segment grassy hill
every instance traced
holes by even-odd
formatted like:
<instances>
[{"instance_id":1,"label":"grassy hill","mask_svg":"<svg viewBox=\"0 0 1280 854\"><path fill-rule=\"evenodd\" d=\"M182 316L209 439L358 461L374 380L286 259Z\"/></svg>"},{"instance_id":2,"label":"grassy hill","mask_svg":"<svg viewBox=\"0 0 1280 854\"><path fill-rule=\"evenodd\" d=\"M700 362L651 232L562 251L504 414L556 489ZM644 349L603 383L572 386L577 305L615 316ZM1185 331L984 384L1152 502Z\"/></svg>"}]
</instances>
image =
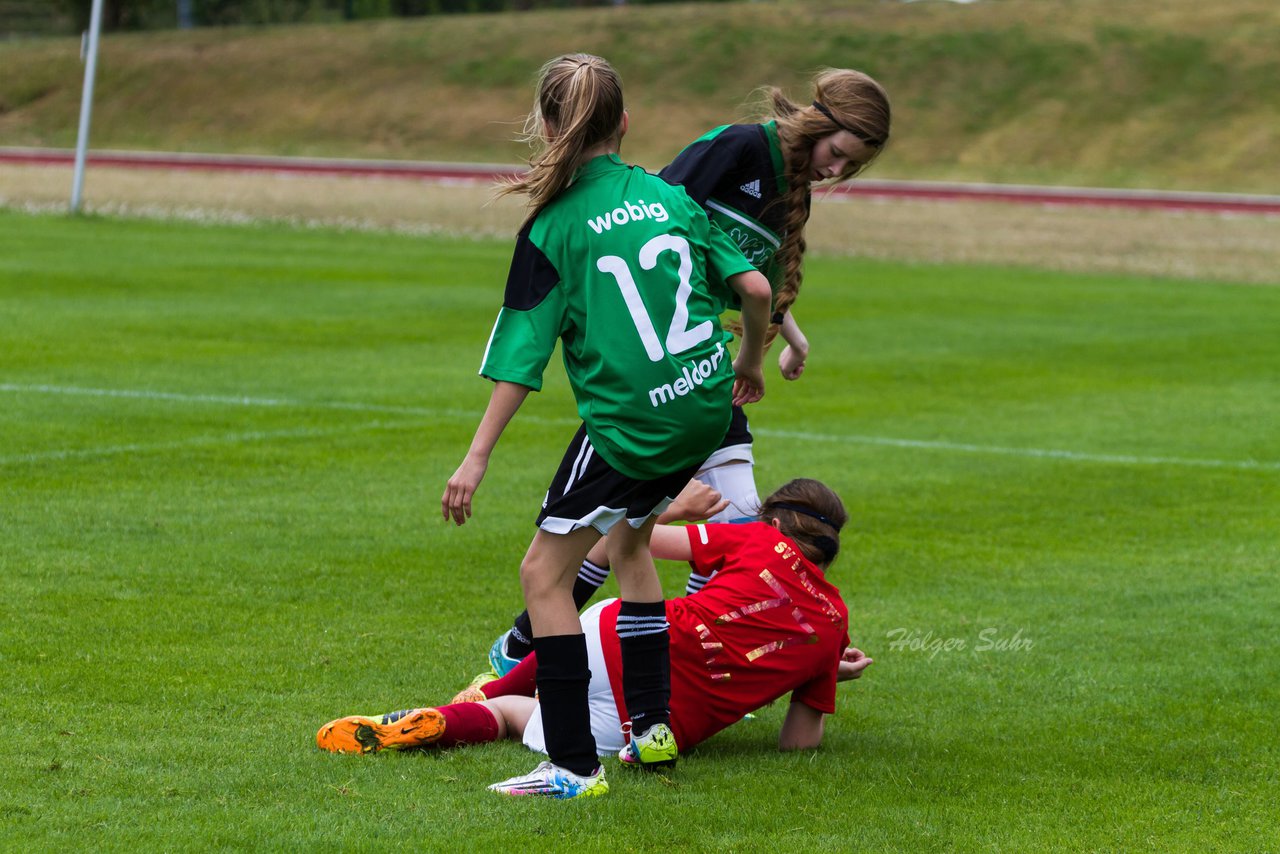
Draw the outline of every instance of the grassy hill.
<instances>
[{"instance_id":1,"label":"grassy hill","mask_svg":"<svg viewBox=\"0 0 1280 854\"><path fill-rule=\"evenodd\" d=\"M752 89L778 83L799 99L811 71L825 65L862 67L887 85L895 105L895 138L874 174L892 177L1268 192L1280 192L1280 59L1274 49L1280 6L1271 0L1112 2L1108 0L992 0L969 5L847 0L822 3L777 2L632 7L392 20L345 24L110 35L103 42L92 140L95 147L516 162L523 152L512 140L531 99L531 76L542 60L561 52L584 49L611 58L627 83L633 125L624 152L633 161L657 167L709 126L750 116ZM73 146L82 73L78 39L48 38L0 43L0 144Z\"/></svg>"}]
</instances>

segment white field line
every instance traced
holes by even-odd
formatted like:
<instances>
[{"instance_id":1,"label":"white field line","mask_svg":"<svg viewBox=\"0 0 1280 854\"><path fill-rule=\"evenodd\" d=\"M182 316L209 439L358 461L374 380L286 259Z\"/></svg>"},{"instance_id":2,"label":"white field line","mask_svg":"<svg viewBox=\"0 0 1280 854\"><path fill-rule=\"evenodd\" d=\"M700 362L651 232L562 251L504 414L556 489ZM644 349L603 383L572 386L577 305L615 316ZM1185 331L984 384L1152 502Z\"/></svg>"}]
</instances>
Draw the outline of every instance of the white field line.
<instances>
[{"instance_id":1,"label":"white field line","mask_svg":"<svg viewBox=\"0 0 1280 854\"><path fill-rule=\"evenodd\" d=\"M939 441L856 435L840 435L781 430L752 428L752 432L769 437L818 442L842 442L902 448L913 448L978 454L1016 456L1032 458L1065 460L1094 463L1128 465L1171 466L1268 471L1280 471L1280 462L1248 460L1227 460L1177 457L1100 454L1057 449L1022 448Z\"/></svg>"},{"instance_id":2,"label":"white field line","mask_svg":"<svg viewBox=\"0 0 1280 854\"><path fill-rule=\"evenodd\" d=\"M336 401L306 401L294 399L176 393L146 390L102 389L69 386L0 384L0 392L8 393L119 398L250 407L275 408L311 408L375 413L446 417L471 417L473 413L463 411Z\"/></svg>"},{"instance_id":3,"label":"white field line","mask_svg":"<svg viewBox=\"0 0 1280 854\"><path fill-rule=\"evenodd\" d=\"M1262 471L1280 471L1280 462L1270 461L1104 454L1059 449L1023 448L932 440L920 440L864 435L753 428L753 433L772 438L818 442L861 444L889 447L1119 465L1165 466ZM0 393L104 397L252 407L325 409L429 417L478 419L480 413L462 410L335 401L311 401L298 399L176 393L146 390L106 389L48 385L27 385L2 383ZM236 434L244 438L225 437L219 440L212 437L172 443L174 449L200 443L252 441L277 437L284 438L318 436L364 429L376 429L397 426L372 423L347 429ZM54 451L0 458L0 463L49 459L66 459L110 453L163 449L170 445L132 446L127 445L112 449ZM566 425L576 423L576 419L521 416L524 422Z\"/></svg>"},{"instance_id":4,"label":"white field line","mask_svg":"<svg viewBox=\"0 0 1280 854\"><path fill-rule=\"evenodd\" d=\"M254 431L215 436L198 436L187 439L155 443L134 443L94 448L56 450L6 456L0 456L0 466L70 460L102 458L121 455L138 454L263 442L281 439L308 439L348 434L374 430L403 429L419 425L410 422L390 423L375 421L362 424L335 428L306 428L272 431Z\"/></svg>"}]
</instances>

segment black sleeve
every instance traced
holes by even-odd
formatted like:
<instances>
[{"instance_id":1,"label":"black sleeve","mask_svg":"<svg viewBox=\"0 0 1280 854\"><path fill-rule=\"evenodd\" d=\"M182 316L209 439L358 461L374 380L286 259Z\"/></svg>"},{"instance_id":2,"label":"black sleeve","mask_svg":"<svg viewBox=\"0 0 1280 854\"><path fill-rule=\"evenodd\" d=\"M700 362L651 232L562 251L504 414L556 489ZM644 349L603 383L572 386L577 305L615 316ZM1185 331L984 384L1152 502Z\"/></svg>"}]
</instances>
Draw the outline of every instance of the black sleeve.
<instances>
[{"instance_id":1,"label":"black sleeve","mask_svg":"<svg viewBox=\"0 0 1280 854\"><path fill-rule=\"evenodd\" d=\"M705 206L708 199L717 196L717 189L725 184L737 186L734 182L742 171L743 149L748 137L739 130L740 126L731 126L714 137L701 139L689 145L666 167L658 173L665 181L683 186L690 197L700 205Z\"/></svg>"},{"instance_id":2,"label":"black sleeve","mask_svg":"<svg viewBox=\"0 0 1280 854\"><path fill-rule=\"evenodd\" d=\"M560 281L560 275L550 260L529 238L529 231L527 227L518 234L504 295L504 307L525 312L539 305Z\"/></svg>"}]
</instances>

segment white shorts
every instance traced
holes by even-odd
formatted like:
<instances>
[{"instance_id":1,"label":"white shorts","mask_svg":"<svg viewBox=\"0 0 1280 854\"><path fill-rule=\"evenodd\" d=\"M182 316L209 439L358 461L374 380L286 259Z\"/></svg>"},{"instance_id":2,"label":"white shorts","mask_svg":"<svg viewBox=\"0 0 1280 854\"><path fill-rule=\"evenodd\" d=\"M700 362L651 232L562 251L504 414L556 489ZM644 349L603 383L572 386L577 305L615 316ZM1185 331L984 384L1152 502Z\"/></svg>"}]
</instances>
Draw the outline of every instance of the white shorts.
<instances>
[{"instance_id":1,"label":"white shorts","mask_svg":"<svg viewBox=\"0 0 1280 854\"><path fill-rule=\"evenodd\" d=\"M760 501L754 479L754 466L750 459L750 446L745 446L748 459L744 460L730 456L718 459L719 452L707 461L694 477L700 481L720 492L722 497L731 502L727 507L706 521L716 523L727 523L757 518L760 511Z\"/></svg>"},{"instance_id":2,"label":"white shorts","mask_svg":"<svg viewBox=\"0 0 1280 854\"><path fill-rule=\"evenodd\" d=\"M588 691L588 701L590 712L592 733L595 739L599 756L616 755L625 745L616 703L605 663L600 636L600 611L617 599L607 599L596 604L580 615L580 621L585 635L591 676ZM533 751L546 754L546 749L543 723L540 704L534 711L526 726L522 742Z\"/></svg>"}]
</instances>

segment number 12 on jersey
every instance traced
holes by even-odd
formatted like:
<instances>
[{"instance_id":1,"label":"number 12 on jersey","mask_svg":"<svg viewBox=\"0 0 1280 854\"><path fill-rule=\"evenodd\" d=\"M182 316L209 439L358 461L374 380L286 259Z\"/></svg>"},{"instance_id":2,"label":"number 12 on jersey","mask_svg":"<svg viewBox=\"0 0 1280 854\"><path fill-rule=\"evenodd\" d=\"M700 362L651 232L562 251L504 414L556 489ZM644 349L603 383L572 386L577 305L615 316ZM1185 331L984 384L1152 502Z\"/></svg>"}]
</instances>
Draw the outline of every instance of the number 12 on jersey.
<instances>
[{"instance_id":1,"label":"number 12 on jersey","mask_svg":"<svg viewBox=\"0 0 1280 854\"><path fill-rule=\"evenodd\" d=\"M614 276L648 357L655 362L662 360L665 354L677 355L712 337L714 329L713 321L706 320L690 328L688 302L693 290L690 279L693 267L690 245L686 239L677 235L663 234L650 239L641 247L638 258L642 270L654 270L663 251L675 252L679 258L679 283L675 292L675 309L665 341L665 350L642 299L630 266L624 259L617 255L603 256L597 260L597 270Z\"/></svg>"}]
</instances>

